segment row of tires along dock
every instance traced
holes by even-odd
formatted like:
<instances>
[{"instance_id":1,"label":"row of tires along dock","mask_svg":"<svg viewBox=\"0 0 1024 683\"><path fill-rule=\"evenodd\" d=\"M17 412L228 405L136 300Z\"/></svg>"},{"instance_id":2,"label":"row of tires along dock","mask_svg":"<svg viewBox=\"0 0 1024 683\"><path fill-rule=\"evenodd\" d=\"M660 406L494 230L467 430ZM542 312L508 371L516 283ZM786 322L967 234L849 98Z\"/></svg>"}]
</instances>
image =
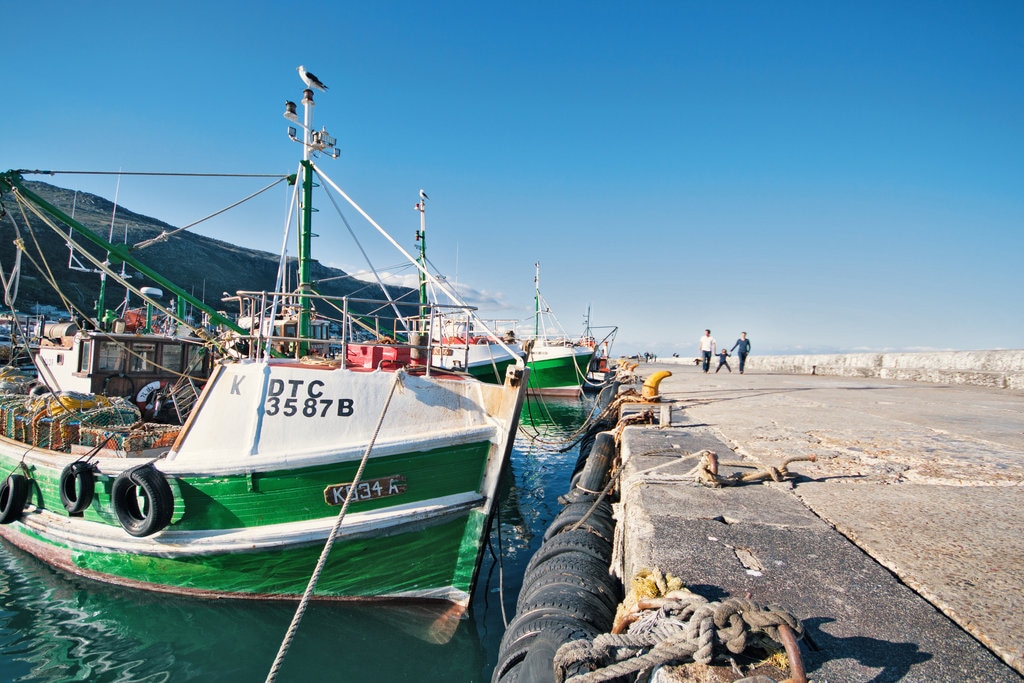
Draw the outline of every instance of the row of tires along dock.
<instances>
[{"instance_id":1,"label":"row of tires along dock","mask_svg":"<svg viewBox=\"0 0 1024 683\"><path fill-rule=\"evenodd\" d=\"M746 600L712 603L680 586L679 582L656 571L631 582L629 592L611 570L616 530L614 507L620 463L616 435L625 424L649 424L665 418L667 406L657 406L657 394L646 386L642 398L630 389L617 397L618 384L605 389L598 401L607 406L585 435L567 493L558 500L563 506L546 531L541 544L526 567L514 614L501 641L492 683L531 683L641 680L637 676L656 674L648 680L673 681L671 674L657 678L661 664L728 663L729 655L754 646L764 664L753 676L720 680L772 683L775 679L759 671L784 672L788 666L793 683L805 681L796 640L803 633L798 619L775 607L763 607ZM658 622L670 620L676 625L667 629Z\"/></svg>"}]
</instances>

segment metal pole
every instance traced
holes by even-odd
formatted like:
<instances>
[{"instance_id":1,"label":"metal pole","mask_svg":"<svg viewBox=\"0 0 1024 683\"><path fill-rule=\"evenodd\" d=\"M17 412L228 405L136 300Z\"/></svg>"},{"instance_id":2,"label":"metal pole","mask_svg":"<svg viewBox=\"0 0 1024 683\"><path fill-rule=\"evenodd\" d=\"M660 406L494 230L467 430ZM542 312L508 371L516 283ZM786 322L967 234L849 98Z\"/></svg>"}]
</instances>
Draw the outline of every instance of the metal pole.
<instances>
[{"instance_id":1,"label":"metal pole","mask_svg":"<svg viewBox=\"0 0 1024 683\"><path fill-rule=\"evenodd\" d=\"M298 289L300 294L298 335L302 341L310 337L311 318L311 305L309 297L312 293L312 285L310 273L312 228L311 223L313 210L312 205L313 171L310 159L314 134L312 126L314 102L312 89L305 89L302 102L304 109L304 136L302 170L301 226L298 232L298 276L299 280ZM303 356L306 351L306 342L300 342L298 353Z\"/></svg>"}]
</instances>

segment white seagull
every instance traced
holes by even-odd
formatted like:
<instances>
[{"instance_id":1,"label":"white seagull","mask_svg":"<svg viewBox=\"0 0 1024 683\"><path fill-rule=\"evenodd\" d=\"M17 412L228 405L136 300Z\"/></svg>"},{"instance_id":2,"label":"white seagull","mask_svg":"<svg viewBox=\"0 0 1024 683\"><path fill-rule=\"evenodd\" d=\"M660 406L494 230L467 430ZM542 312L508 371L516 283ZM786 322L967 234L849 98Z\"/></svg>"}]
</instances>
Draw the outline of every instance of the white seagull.
<instances>
[{"instance_id":1,"label":"white seagull","mask_svg":"<svg viewBox=\"0 0 1024 683\"><path fill-rule=\"evenodd\" d=\"M419 194L420 198L425 200L429 199L423 189L420 189Z\"/></svg>"},{"instance_id":2,"label":"white seagull","mask_svg":"<svg viewBox=\"0 0 1024 683\"><path fill-rule=\"evenodd\" d=\"M313 74L306 71L304 66L301 65L297 67L300 77L309 88L315 88L325 92L328 88Z\"/></svg>"}]
</instances>

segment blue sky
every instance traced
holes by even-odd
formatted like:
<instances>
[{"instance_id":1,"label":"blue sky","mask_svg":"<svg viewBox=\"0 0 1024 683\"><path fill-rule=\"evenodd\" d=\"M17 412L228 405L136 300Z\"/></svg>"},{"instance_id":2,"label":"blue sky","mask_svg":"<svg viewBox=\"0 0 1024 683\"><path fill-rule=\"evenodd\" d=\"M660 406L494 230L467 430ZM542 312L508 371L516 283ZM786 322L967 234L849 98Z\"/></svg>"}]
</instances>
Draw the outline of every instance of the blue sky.
<instances>
[{"instance_id":1,"label":"blue sky","mask_svg":"<svg viewBox=\"0 0 1024 683\"><path fill-rule=\"evenodd\" d=\"M0 115L0 166L7 168L232 173L293 173L301 150L285 136L284 101L302 99L296 66L303 64L330 87L316 96L315 123L337 137L341 158L319 160L324 171L410 250L419 219L413 208L420 187L430 195L427 217L431 260L492 318L527 318L532 313L534 262L540 261L543 295L569 333L580 332L589 306L593 326L619 325L615 352L693 355L703 328L730 342L746 329L757 352L1022 348L1024 225L1024 3L1012 2L337 2L296 4L186 1L171 3L17 3L4 10L4 106ZM126 208L179 225L193 222L267 183L261 180L225 187L103 176L35 178L117 199ZM205 222L195 232L277 253L288 200L280 190L255 209ZM315 253L323 262L354 271L364 264L341 237L344 228L326 221L316 223Z\"/></svg>"}]
</instances>

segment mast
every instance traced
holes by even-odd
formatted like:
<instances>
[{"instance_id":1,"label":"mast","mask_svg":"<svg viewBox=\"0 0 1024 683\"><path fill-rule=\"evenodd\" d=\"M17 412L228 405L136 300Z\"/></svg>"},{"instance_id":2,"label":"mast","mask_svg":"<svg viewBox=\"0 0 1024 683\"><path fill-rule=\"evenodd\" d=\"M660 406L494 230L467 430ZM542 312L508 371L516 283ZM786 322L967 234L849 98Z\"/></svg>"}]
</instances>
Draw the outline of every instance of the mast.
<instances>
[{"instance_id":1,"label":"mast","mask_svg":"<svg viewBox=\"0 0 1024 683\"><path fill-rule=\"evenodd\" d=\"M310 268L312 229L312 200L313 172L311 160L311 128L314 103L312 89L305 89L302 102L304 109L304 133L303 158L301 163L302 179L301 219L298 234L298 288L300 295L300 311L298 335L302 339L308 339L310 332L311 302L308 296L312 291Z\"/></svg>"},{"instance_id":2,"label":"mast","mask_svg":"<svg viewBox=\"0 0 1024 683\"><path fill-rule=\"evenodd\" d=\"M309 339L312 318L310 297L313 293L312 280L310 273L312 258L311 240L315 235L312 231L312 215L315 210L312 205L313 176L314 172L312 158L318 152L326 152L336 159L340 153L335 147L336 140L328 134L325 128L320 131L313 130L314 87L327 90L317 79L307 80L311 75L305 72L303 67L299 67L300 76L308 86L303 92L302 104L304 109L303 123L299 123L294 102L286 101L285 117L303 128L303 138L299 140L295 127L289 127L288 132L290 139L303 145L303 157L300 163L301 179L300 226L298 233L298 280L299 310L298 335L300 339ZM306 344L300 345L300 353L304 353Z\"/></svg>"},{"instance_id":3,"label":"mast","mask_svg":"<svg viewBox=\"0 0 1024 683\"><path fill-rule=\"evenodd\" d=\"M534 339L539 338L540 334L540 304L539 281L539 261L535 263L535 326Z\"/></svg>"},{"instance_id":4,"label":"mast","mask_svg":"<svg viewBox=\"0 0 1024 683\"><path fill-rule=\"evenodd\" d=\"M421 331L426 328L427 303L426 280L426 250L425 227L425 204L428 197L422 189L419 191L420 201L414 206L420 215L420 226L416 235L416 239L419 245L419 259L420 267L418 275L419 279L419 289L420 319Z\"/></svg>"}]
</instances>

